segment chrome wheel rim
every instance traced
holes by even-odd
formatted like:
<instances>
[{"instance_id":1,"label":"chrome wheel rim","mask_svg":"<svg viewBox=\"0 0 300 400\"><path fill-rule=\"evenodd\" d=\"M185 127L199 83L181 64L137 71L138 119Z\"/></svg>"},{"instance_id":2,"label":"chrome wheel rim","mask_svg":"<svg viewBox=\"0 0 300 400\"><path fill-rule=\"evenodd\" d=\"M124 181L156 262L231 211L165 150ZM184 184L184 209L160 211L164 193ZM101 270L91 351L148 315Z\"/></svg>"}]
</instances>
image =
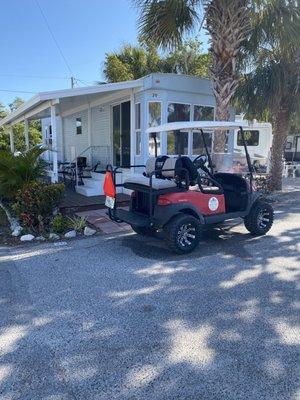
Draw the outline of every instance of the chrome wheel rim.
<instances>
[{"instance_id":1,"label":"chrome wheel rim","mask_svg":"<svg viewBox=\"0 0 300 400\"><path fill-rule=\"evenodd\" d=\"M258 215L258 225L260 229L265 229L269 226L271 218L271 213L266 210L261 210Z\"/></svg>"},{"instance_id":2,"label":"chrome wheel rim","mask_svg":"<svg viewBox=\"0 0 300 400\"><path fill-rule=\"evenodd\" d=\"M180 228L177 235L178 235L178 243L183 247L187 247L191 246L196 238L196 227L191 224L183 224Z\"/></svg>"}]
</instances>

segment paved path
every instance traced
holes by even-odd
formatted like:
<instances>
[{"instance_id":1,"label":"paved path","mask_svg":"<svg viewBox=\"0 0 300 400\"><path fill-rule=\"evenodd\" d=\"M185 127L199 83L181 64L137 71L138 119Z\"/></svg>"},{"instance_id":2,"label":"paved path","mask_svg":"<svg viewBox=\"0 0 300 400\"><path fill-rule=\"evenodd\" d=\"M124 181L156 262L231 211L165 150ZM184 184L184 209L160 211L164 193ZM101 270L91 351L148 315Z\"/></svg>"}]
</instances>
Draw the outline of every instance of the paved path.
<instances>
[{"instance_id":1,"label":"paved path","mask_svg":"<svg viewBox=\"0 0 300 400\"><path fill-rule=\"evenodd\" d=\"M0 255L0 400L60 400L64 399L91 400L178 399L182 400L239 399L295 400L300 398L297 364L299 364L299 297L296 292L297 276L300 265L300 193L284 196L285 204L277 207L277 220L270 234L261 238L252 238L241 225L226 231L213 231L190 257L170 255L162 243L125 232L121 235L107 235L71 242L67 246L37 245L12 250L2 249Z\"/></svg>"}]
</instances>

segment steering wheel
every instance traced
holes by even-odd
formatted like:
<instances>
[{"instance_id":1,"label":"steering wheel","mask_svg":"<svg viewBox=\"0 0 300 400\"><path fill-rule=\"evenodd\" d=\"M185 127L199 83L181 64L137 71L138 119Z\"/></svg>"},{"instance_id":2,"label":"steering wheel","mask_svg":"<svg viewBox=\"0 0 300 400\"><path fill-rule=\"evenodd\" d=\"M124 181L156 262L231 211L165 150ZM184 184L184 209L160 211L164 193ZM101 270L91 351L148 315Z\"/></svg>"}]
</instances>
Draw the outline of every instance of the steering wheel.
<instances>
[{"instance_id":1,"label":"steering wheel","mask_svg":"<svg viewBox=\"0 0 300 400\"><path fill-rule=\"evenodd\" d=\"M201 168L202 170L204 166L206 169L205 165L208 160L208 159L207 155L203 154L202 154L198 156L193 160L193 163L197 169Z\"/></svg>"}]
</instances>

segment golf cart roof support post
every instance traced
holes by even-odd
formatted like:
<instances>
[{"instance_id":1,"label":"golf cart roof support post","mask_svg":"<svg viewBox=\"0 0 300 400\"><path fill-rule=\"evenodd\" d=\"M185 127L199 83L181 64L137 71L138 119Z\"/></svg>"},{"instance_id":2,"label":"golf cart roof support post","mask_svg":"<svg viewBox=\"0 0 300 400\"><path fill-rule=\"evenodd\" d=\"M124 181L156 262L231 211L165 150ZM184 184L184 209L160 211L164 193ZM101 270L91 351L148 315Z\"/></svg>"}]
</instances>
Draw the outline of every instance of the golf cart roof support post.
<instances>
[{"instance_id":1,"label":"golf cart roof support post","mask_svg":"<svg viewBox=\"0 0 300 400\"><path fill-rule=\"evenodd\" d=\"M154 141L154 152L156 158L157 156L157 134L158 133L154 132L152 134L151 132L151 137Z\"/></svg>"},{"instance_id":2,"label":"golf cart roof support post","mask_svg":"<svg viewBox=\"0 0 300 400\"><path fill-rule=\"evenodd\" d=\"M207 144L205 138L204 134L203 129L200 129L201 134L206 153L207 153L208 161L211 172L212 175L214 173L213 168L211 156L209 151L208 150Z\"/></svg>"},{"instance_id":3,"label":"golf cart roof support post","mask_svg":"<svg viewBox=\"0 0 300 400\"><path fill-rule=\"evenodd\" d=\"M252 193L252 189L253 173L252 166L250 156L248 152L247 144L245 138L244 131L242 126L240 126L240 131L243 144L245 151L248 167L250 175L250 185L251 191Z\"/></svg>"}]
</instances>

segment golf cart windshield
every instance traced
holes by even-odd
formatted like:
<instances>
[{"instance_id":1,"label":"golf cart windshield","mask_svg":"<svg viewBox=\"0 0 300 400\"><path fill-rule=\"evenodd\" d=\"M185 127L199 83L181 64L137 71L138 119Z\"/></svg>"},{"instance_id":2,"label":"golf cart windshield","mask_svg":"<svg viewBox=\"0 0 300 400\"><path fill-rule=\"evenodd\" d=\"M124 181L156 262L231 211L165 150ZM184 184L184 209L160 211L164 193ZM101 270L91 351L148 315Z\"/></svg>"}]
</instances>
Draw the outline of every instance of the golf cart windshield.
<instances>
[{"instance_id":1,"label":"golf cart windshield","mask_svg":"<svg viewBox=\"0 0 300 400\"><path fill-rule=\"evenodd\" d=\"M233 122L229 121L189 121L187 122L175 122L163 124L156 127L152 127L147 130L148 133L154 135L159 132L168 132L172 131L178 133L178 135L191 131L194 133L199 133L202 137L206 155L207 154L209 166L212 172L224 172L240 174L251 173L252 169L250 158L247 149L246 141L244 140L244 149L239 153L234 153L234 146L229 146L229 139L224 153L215 153L209 149L205 139L205 133L210 133L214 132L214 135L218 135L222 132L226 131L230 134L234 135L234 130L238 129L242 132L242 137L244 138L243 129L249 129L249 124L244 121Z\"/></svg>"},{"instance_id":2,"label":"golf cart windshield","mask_svg":"<svg viewBox=\"0 0 300 400\"><path fill-rule=\"evenodd\" d=\"M214 172L220 172L240 174L245 174L249 172L246 156L244 154L228 153L212 153L211 156Z\"/></svg>"}]
</instances>

